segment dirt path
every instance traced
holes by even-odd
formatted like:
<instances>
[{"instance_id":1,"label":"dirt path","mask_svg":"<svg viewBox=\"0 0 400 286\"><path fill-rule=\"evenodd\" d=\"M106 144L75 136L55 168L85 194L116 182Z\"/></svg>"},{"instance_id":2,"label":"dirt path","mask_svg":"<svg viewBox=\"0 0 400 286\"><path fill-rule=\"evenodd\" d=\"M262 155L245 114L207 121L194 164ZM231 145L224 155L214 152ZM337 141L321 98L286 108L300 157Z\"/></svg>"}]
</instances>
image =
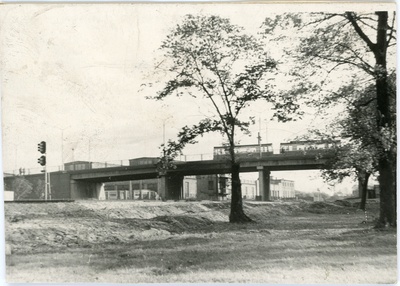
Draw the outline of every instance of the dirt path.
<instances>
[{"instance_id":1,"label":"dirt path","mask_svg":"<svg viewBox=\"0 0 400 286\"><path fill-rule=\"evenodd\" d=\"M229 203L218 202L117 202L79 201L72 203L34 204L5 204L6 243L11 249L12 254L6 256L7 278L10 282L111 282L119 283L185 282L288 283L393 283L396 278L396 233L392 231L376 231L372 229L372 222L377 210L377 205L371 204L369 221L363 225L364 214L353 207L322 203L267 203L245 202L245 210L257 223L242 225L228 223ZM377 271L386 275L375 275Z\"/></svg>"}]
</instances>

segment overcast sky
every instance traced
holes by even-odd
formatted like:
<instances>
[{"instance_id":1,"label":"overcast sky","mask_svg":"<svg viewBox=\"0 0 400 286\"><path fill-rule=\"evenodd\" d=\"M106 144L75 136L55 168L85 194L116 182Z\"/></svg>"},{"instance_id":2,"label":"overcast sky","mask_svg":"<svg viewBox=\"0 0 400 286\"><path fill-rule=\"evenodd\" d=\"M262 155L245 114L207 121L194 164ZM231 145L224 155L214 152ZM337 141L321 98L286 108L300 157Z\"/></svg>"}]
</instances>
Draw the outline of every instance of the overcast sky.
<instances>
[{"instance_id":1,"label":"overcast sky","mask_svg":"<svg viewBox=\"0 0 400 286\"><path fill-rule=\"evenodd\" d=\"M154 95L155 90L141 88L142 84L150 82L160 55L158 49L164 37L187 14L219 15L230 18L233 23L244 26L249 33L257 33L265 17L274 13L291 10L295 11L316 9L318 5L224 4L56 4L50 5L40 4L12 4L0 6L1 75L3 171L21 168L39 168L37 145L42 140L47 142L48 166L57 166L64 162L75 160L107 161L159 155L159 146L163 140L163 122L167 139L174 137L181 126L198 122L208 107L197 104L191 99L185 100L171 98L164 102L155 102L144 97ZM283 124L266 120L271 117L264 105L258 105L249 112L258 118L251 137L242 137L241 142L247 144L257 144L257 133L260 129L264 141L273 142L276 149L279 143L305 133L310 124L321 125L324 121L316 121L313 115L309 114L304 121ZM186 154L212 153L212 147L221 144L222 138L214 134L201 138L200 143L185 149ZM359 9L361 4L350 6L336 4L329 6L319 6L317 10L350 9ZM362 9L388 9L382 4L368 4ZM298 183L306 190L311 182ZM315 172L306 176L317 176ZM282 177L278 172L273 176Z\"/></svg>"}]
</instances>

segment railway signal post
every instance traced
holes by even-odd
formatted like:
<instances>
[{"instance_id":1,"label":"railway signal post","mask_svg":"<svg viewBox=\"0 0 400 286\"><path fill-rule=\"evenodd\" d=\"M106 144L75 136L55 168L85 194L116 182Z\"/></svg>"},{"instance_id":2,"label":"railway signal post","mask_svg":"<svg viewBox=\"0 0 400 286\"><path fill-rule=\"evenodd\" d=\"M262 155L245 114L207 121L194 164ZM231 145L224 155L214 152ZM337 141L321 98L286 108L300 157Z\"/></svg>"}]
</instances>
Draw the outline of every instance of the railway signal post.
<instances>
[{"instance_id":1,"label":"railway signal post","mask_svg":"<svg viewBox=\"0 0 400 286\"><path fill-rule=\"evenodd\" d=\"M48 184L47 179L46 160L46 143L45 141L41 141L38 145L38 151L42 154L43 154L40 158L39 156L38 163L45 168L43 170L45 177L45 200L49 199L48 198Z\"/></svg>"}]
</instances>

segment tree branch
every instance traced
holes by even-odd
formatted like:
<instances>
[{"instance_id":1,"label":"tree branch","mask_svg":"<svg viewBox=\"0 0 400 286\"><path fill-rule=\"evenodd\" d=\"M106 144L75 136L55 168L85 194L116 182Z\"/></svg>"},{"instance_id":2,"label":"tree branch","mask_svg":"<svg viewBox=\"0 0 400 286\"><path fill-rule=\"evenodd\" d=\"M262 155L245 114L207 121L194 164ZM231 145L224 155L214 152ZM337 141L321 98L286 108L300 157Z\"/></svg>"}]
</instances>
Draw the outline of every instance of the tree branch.
<instances>
[{"instance_id":1,"label":"tree branch","mask_svg":"<svg viewBox=\"0 0 400 286\"><path fill-rule=\"evenodd\" d=\"M368 46L371 50L372 52L376 53L377 51L376 52L377 47L376 46L363 31L359 25L358 25L357 21L354 16L354 13L352 12L346 12L347 19L348 19L354 28L356 32L361 38Z\"/></svg>"},{"instance_id":2,"label":"tree branch","mask_svg":"<svg viewBox=\"0 0 400 286\"><path fill-rule=\"evenodd\" d=\"M230 106L227 92L225 87L225 83L222 79L217 66L215 62L214 63L215 72L220 82L222 88L223 94L223 96L225 100L223 100L224 105L228 113L233 117L231 106Z\"/></svg>"},{"instance_id":3,"label":"tree branch","mask_svg":"<svg viewBox=\"0 0 400 286\"><path fill-rule=\"evenodd\" d=\"M357 52L353 50L350 46L339 43L339 45L345 48L353 54L366 68L364 68L364 70L367 69L373 72L374 68L360 56Z\"/></svg>"},{"instance_id":4,"label":"tree branch","mask_svg":"<svg viewBox=\"0 0 400 286\"><path fill-rule=\"evenodd\" d=\"M191 54L191 55L196 66L196 69L201 79L201 81L198 81L198 83L211 101L218 114L220 118L227 136L228 136L229 139L231 135L229 132L229 129L218 106L215 101L212 94L211 94L205 86L203 77L200 69L197 62L196 58Z\"/></svg>"},{"instance_id":5,"label":"tree branch","mask_svg":"<svg viewBox=\"0 0 400 286\"><path fill-rule=\"evenodd\" d=\"M390 33L387 41L387 45L389 48L390 44L390 41L393 39L397 40L395 39L397 38L393 36L393 34L395 31L394 24L395 26L395 18L396 16L395 11L393 14L392 25L393 26L389 27L390 29Z\"/></svg>"}]
</instances>

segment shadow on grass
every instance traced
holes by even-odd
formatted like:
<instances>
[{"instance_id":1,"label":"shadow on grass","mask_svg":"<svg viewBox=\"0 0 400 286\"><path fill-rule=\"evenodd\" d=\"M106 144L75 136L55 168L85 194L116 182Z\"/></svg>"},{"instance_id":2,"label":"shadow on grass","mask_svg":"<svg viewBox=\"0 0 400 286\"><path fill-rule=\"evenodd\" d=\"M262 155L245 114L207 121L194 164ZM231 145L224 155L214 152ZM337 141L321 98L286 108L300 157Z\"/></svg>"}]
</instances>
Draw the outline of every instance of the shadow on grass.
<instances>
[{"instance_id":1,"label":"shadow on grass","mask_svg":"<svg viewBox=\"0 0 400 286\"><path fill-rule=\"evenodd\" d=\"M93 260L91 266L101 270L113 270L130 268L135 269L153 269L155 275L162 275L166 273L180 273L199 269L209 271L221 269L234 271L238 269L257 269L261 266L266 267L273 264L282 264L285 268L288 262L298 267L303 267L307 265L324 264L331 264L337 262L352 264L363 256L392 254L396 246L396 240L390 238L382 243L377 243L373 233L369 236L345 236L339 241L333 236L320 235L319 240L307 238L299 239L294 236L288 238L272 237L268 234L261 234L254 236L245 233L239 234L232 233L224 237L219 236L202 238L194 237L177 238L151 241L138 241L119 246L113 245L106 245L102 248L92 249Z\"/></svg>"},{"instance_id":2,"label":"shadow on grass","mask_svg":"<svg viewBox=\"0 0 400 286\"><path fill-rule=\"evenodd\" d=\"M163 275L169 273L182 273L202 270L207 271L222 270L264 270L279 265L284 268L291 267L302 268L314 265L322 266L327 265L352 265L362 258L371 260L381 255L395 255L396 239L388 239L382 243L374 243L373 237L364 237L360 236L343 241L338 241L322 238L318 241L311 239L282 238L278 237L272 238L268 235L253 237L249 235L238 235L232 234L224 238L218 237L203 238L191 237L146 241L139 241L122 244L108 244L98 245L90 249L76 249L71 251L54 254L42 254L36 258L36 255L8 257L6 265L24 265L29 268L36 267L83 267L87 266L100 272L133 269L137 272L147 272L151 275ZM382 240L381 236L375 240Z\"/></svg>"}]
</instances>

